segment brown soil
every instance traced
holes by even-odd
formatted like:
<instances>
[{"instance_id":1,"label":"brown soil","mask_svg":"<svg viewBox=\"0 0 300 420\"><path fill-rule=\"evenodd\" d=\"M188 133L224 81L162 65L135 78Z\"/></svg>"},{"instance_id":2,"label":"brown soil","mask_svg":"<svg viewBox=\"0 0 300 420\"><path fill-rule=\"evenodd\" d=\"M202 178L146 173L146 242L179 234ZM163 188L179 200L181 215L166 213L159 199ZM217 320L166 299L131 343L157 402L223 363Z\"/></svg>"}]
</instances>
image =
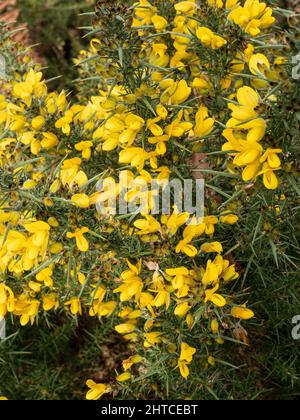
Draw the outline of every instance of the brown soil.
<instances>
[{"instance_id":1,"label":"brown soil","mask_svg":"<svg viewBox=\"0 0 300 420\"><path fill-rule=\"evenodd\" d=\"M7 28L8 31L13 30L13 31L18 30L17 32L13 34L13 38L16 43L24 45L26 47L32 46L32 42L30 38L28 24L26 23L20 23L20 12L17 6L17 0L3 0L0 4L0 22L8 23ZM30 50L30 54L35 61L40 63L43 61L34 49Z\"/></svg>"}]
</instances>

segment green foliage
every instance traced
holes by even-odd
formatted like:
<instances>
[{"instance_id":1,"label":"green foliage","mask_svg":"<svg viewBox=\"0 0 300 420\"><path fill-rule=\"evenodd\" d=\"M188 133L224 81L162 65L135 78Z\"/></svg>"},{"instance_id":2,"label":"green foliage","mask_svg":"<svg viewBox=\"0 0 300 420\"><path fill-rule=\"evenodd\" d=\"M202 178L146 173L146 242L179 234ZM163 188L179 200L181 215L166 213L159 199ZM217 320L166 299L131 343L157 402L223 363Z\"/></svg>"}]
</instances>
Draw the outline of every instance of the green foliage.
<instances>
[{"instance_id":1,"label":"green foliage","mask_svg":"<svg viewBox=\"0 0 300 420\"><path fill-rule=\"evenodd\" d=\"M300 312L300 300L299 263L300 255L299 232L300 221L299 208L299 138L299 91L300 81L285 81L277 91L278 101L272 105L273 122L269 131L270 142L274 139L283 145L286 158L284 180L277 197L257 186L257 194L248 194L247 189L231 184L230 179L211 175L209 183L231 202L233 197L236 201L240 223L234 227L225 227L222 236L227 241L226 248L231 249L240 265L244 301L254 302L256 317L247 324L248 331L238 325L236 331L236 342L227 338L226 344L218 349L216 355L217 368L207 365L207 359L192 364L193 373L187 382L179 379L173 363L174 357L164 349L152 348L149 353L147 370L141 365L138 378L122 385L122 393L117 398L221 399L294 399L300 396L300 343L291 338L292 318ZM81 399L85 391L84 383L87 377L93 377L101 382L108 382L114 378L114 371L120 371L119 359L127 357L126 346L119 337L111 334L113 321L109 318L102 323L82 317L79 323L64 315L39 319L39 326L20 330L13 324L8 324L8 339L0 343L0 393L16 399ZM71 40L72 57L81 46L73 44L73 38L66 28L74 28L74 17L79 9L86 10L84 4L74 4L73 0L66 1L63 6L55 2L45 11L45 2L34 0L22 0L21 4L23 16L32 28L37 27L34 37L50 47L46 55L49 61L49 77L65 73L70 80L74 77L69 54L69 41ZM119 250L122 256L129 258L147 255L147 247L139 249L133 237L131 243L125 244L118 233L113 232L108 238ZM289 53L290 57L296 54L299 46L297 29L289 27L281 35L293 40ZM171 335L177 336L173 330L178 327L165 319ZM209 353L210 346L209 337L204 337L208 340L203 345ZM246 341L249 334L249 346L240 342ZM10 181L1 179L1 186ZM183 150L183 161L188 158ZM221 146L216 143L216 152Z\"/></svg>"}]
</instances>

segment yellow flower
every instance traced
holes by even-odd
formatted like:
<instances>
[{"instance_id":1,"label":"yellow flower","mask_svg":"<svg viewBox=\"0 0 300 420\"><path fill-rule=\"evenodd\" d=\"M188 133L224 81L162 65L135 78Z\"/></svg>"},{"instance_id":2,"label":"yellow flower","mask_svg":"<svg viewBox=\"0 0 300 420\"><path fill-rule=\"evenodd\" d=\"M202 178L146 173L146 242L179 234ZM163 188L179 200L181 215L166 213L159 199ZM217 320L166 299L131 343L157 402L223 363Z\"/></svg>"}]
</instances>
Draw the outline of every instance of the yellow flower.
<instances>
[{"instance_id":1,"label":"yellow flower","mask_svg":"<svg viewBox=\"0 0 300 420\"><path fill-rule=\"evenodd\" d=\"M202 232L202 229L204 229L204 232L208 235L213 235L215 231L215 226L218 222L218 218L215 216L206 216L206 218L205 216L202 224L201 224L197 227L198 231L197 235L203 234L198 232L201 232Z\"/></svg>"},{"instance_id":2,"label":"yellow flower","mask_svg":"<svg viewBox=\"0 0 300 420\"><path fill-rule=\"evenodd\" d=\"M246 0L244 6L239 6L233 9L228 16L228 19L233 21L243 29L244 29L246 33L254 37L260 34L262 29L264 29L272 25L275 21L275 19L272 15L272 9L264 3L260 3L259 0ZM233 1L231 5L229 2L230 7L236 6L236 2Z\"/></svg>"},{"instance_id":3,"label":"yellow flower","mask_svg":"<svg viewBox=\"0 0 300 420\"><path fill-rule=\"evenodd\" d=\"M134 364L136 364L140 363L143 359L141 356L137 355L133 356L132 356L122 362L122 366L125 371L129 370Z\"/></svg>"},{"instance_id":4,"label":"yellow flower","mask_svg":"<svg viewBox=\"0 0 300 420\"><path fill-rule=\"evenodd\" d=\"M157 114L162 120L166 120L168 116L168 111L162 104L158 104L156 108L156 112Z\"/></svg>"},{"instance_id":5,"label":"yellow flower","mask_svg":"<svg viewBox=\"0 0 300 420\"><path fill-rule=\"evenodd\" d=\"M183 342L181 345L181 347L180 360L185 361L189 363L192 361L193 357L193 356L196 352L196 348L194 348Z\"/></svg>"},{"instance_id":6,"label":"yellow flower","mask_svg":"<svg viewBox=\"0 0 300 420\"><path fill-rule=\"evenodd\" d=\"M208 76L206 75L202 75L199 77L195 77L192 84L192 87L196 89L202 94L206 93L212 89L213 87L211 82Z\"/></svg>"},{"instance_id":7,"label":"yellow flower","mask_svg":"<svg viewBox=\"0 0 300 420\"><path fill-rule=\"evenodd\" d=\"M235 215L229 211L225 211L221 213L220 219L221 223L232 225L236 224L239 220L239 217L236 215Z\"/></svg>"},{"instance_id":8,"label":"yellow flower","mask_svg":"<svg viewBox=\"0 0 300 420\"><path fill-rule=\"evenodd\" d=\"M196 115L196 124L194 128L194 134L199 137L203 137L207 136L212 132L214 125L214 119L210 118L209 119L208 109L204 106L202 105L198 111Z\"/></svg>"},{"instance_id":9,"label":"yellow flower","mask_svg":"<svg viewBox=\"0 0 300 420\"><path fill-rule=\"evenodd\" d=\"M90 200L88 196L85 194L76 194L72 196L71 200L73 204L77 207L84 209L89 208L90 204Z\"/></svg>"},{"instance_id":10,"label":"yellow flower","mask_svg":"<svg viewBox=\"0 0 300 420\"><path fill-rule=\"evenodd\" d=\"M39 293L41 291L41 287L42 285L33 281L29 281L28 285L30 289L34 291L35 293Z\"/></svg>"},{"instance_id":11,"label":"yellow flower","mask_svg":"<svg viewBox=\"0 0 300 420\"><path fill-rule=\"evenodd\" d=\"M25 132L27 133L23 133L20 139L21 143L25 145L30 145L31 154L38 155L41 149L41 143L37 138L36 140L35 133L33 132Z\"/></svg>"},{"instance_id":12,"label":"yellow flower","mask_svg":"<svg viewBox=\"0 0 300 420\"><path fill-rule=\"evenodd\" d=\"M180 241L176 248L176 253L180 253L181 252L185 253L188 257L192 258L196 256L198 253L198 252L197 248L190 244L190 238L183 239L185 240Z\"/></svg>"},{"instance_id":13,"label":"yellow flower","mask_svg":"<svg viewBox=\"0 0 300 420\"><path fill-rule=\"evenodd\" d=\"M225 298L219 294L214 293L219 289L219 287L218 285L212 289L206 291L205 294L205 301L206 303L210 301L211 302L218 307L224 307L226 304L227 303Z\"/></svg>"},{"instance_id":14,"label":"yellow flower","mask_svg":"<svg viewBox=\"0 0 300 420\"><path fill-rule=\"evenodd\" d=\"M91 157L91 148L93 147L93 143L90 141L82 141L82 142L75 144L75 149L78 151L82 152L82 158L86 160L89 160Z\"/></svg>"},{"instance_id":15,"label":"yellow flower","mask_svg":"<svg viewBox=\"0 0 300 420\"><path fill-rule=\"evenodd\" d=\"M230 265L229 261L225 260L223 262L223 268L221 276L224 280L226 282L232 281L237 279L239 277L239 273L236 272L235 266L234 264Z\"/></svg>"},{"instance_id":16,"label":"yellow flower","mask_svg":"<svg viewBox=\"0 0 300 420\"><path fill-rule=\"evenodd\" d=\"M223 0L208 0L208 4L211 6L216 6L218 8L222 8L223 6Z\"/></svg>"},{"instance_id":17,"label":"yellow flower","mask_svg":"<svg viewBox=\"0 0 300 420\"><path fill-rule=\"evenodd\" d=\"M273 169L277 169L281 167L281 162L278 156L278 154L282 153L282 149L274 149L268 148L261 158L259 163L263 163L267 162L268 166Z\"/></svg>"},{"instance_id":18,"label":"yellow flower","mask_svg":"<svg viewBox=\"0 0 300 420\"><path fill-rule=\"evenodd\" d=\"M250 143L244 143L242 144L243 150L239 153L238 153L234 159L233 163L238 166L242 167L247 165L252 164L259 159L262 153L262 146L258 143L254 142Z\"/></svg>"},{"instance_id":19,"label":"yellow flower","mask_svg":"<svg viewBox=\"0 0 300 420\"><path fill-rule=\"evenodd\" d=\"M192 15L195 10L196 10L196 6L195 1L191 1L182 1L178 3L175 5L175 9L177 13L184 13L190 15Z\"/></svg>"},{"instance_id":20,"label":"yellow flower","mask_svg":"<svg viewBox=\"0 0 300 420\"><path fill-rule=\"evenodd\" d=\"M105 393L109 393L111 390L109 386L101 383L96 383L92 380L88 380L86 383L87 387L91 389L87 392L86 397L87 400L97 400L101 398Z\"/></svg>"},{"instance_id":21,"label":"yellow flower","mask_svg":"<svg viewBox=\"0 0 300 420\"><path fill-rule=\"evenodd\" d=\"M187 363L183 361L179 360L178 363L177 367L179 367L180 372L181 376L185 379L187 379L190 373L188 366L188 363Z\"/></svg>"},{"instance_id":22,"label":"yellow flower","mask_svg":"<svg viewBox=\"0 0 300 420\"><path fill-rule=\"evenodd\" d=\"M249 61L249 68L252 74L262 77L266 77L267 70L270 70L270 64L268 58L263 54L258 53L260 54L256 54L252 55Z\"/></svg>"},{"instance_id":23,"label":"yellow flower","mask_svg":"<svg viewBox=\"0 0 300 420\"><path fill-rule=\"evenodd\" d=\"M60 174L60 178L64 187L65 185L71 186L78 174L81 163L81 159L79 158L72 158L74 159L69 159L65 160L61 168ZM80 185L79 184L77 183L79 187Z\"/></svg>"},{"instance_id":24,"label":"yellow flower","mask_svg":"<svg viewBox=\"0 0 300 420\"><path fill-rule=\"evenodd\" d=\"M141 270L142 264L141 259L136 266L132 264L127 259L127 265L128 263L129 270L124 271L121 275L121 277L124 283L112 292L116 293L120 293L120 298L121 302L128 301L134 296L139 296L142 290L143 286L143 282L139 276Z\"/></svg>"},{"instance_id":25,"label":"yellow flower","mask_svg":"<svg viewBox=\"0 0 300 420\"><path fill-rule=\"evenodd\" d=\"M21 317L20 318L20 322L21 326L25 326L30 322L32 326L35 320L35 319L38 314L40 303L38 300L28 298L24 293L16 298L14 310L13 310L16 315Z\"/></svg>"},{"instance_id":26,"label":"yellow flower","mask_svg":"<svg viewBox=\"0 0 300 420\"><path fill-rule=\"evenodd\" d=\"M30 108L32 101L33 98L38 98L47 95L47 89L46 85L44 81L42 81L43 74L40 72L35 73L33 69L30 70L25 76L23 81L15 85L13 91L14 95L18 98L22 99L25 104Z\"/></svg>"},{"instance_id":27,"label":"yellow flower","mask_svg":"<svg viewBox=\"0 0 300 420\"><path fill-rule=\"evenodd\" d=\"M208 361L209 365L214 366L215 366L216 362L216 360L213 356L209 356L208 359Z\"/></svg>"},{"instance_id":28,"label":"yellow flower","mask_svg":"<svg viewBox=\"0 0 300 420\"><path fill-rule=\"evenodd\" d=\"M140 25L147 25L151 23L151 18L155 15L157 11L156 7L152 6L152 4L146 0L140 0L140 1L136 3L134 9L135 15L137 18L137 23L134 22L133 26Z\"/></svg>"},{"instance_id":29,"label":"yellow flower","mask_svg":"<svg viewBox=\"0 0 300 420\"><path fill-rule=\"evenodd\" d=\"M225 4L226 9L231 9L235 7L239 2L239 0L226 0L226 6Z\"/></svg>"},{"instance_id":30,"label":"yellow flower","mask_svg":"<svg viewBox=\"0 0 300 420\"><path fill-rule=\"evenodd\" d=\"M73 121L74 114L73 113L71 110L68 110L63 117L58 120L55 124L55 127L62 130L62 132L68 136L70 135L71 131L71 124Z\"/></svg>"},{"instance_id":31,"label":"yellow flower","mask_svg":"<svg viewBox=\"0 0 300 420\"><path fill-rule=\"evenodd\" d=\"M181 110L171 124L170 124L166 127L165 131L169 138L174 137L179 137L183 136L183 134L189 131L193 126L193 124L189 122L183 121L182 120L184 116L184 114L182 110Z\"/></svg>"},{"instance_id":32,"label":"yellow flower","mask_svg":"<svg viewBox=\"0 0 300 420\"><path fill-rule=\"evenodd\" d=\"M34 118L33 118L31 122L32 129L38 131L44 127L45 123L46 122L44 117L42 116L38 116Z\"/></svg>"},{"instance_id":33,"label":"yellow flower","mask_svg":"<svg viewBox=\"0 0 300 420\"><path fill-rule=\"evenodd\" d=\"M163 30L168 26L168 21L163 17L158 15L154 15L151 20L156 30L159 32Z\"/></svg>"},{"instance_id":34,"label":"yellow flower","mask_svg":"<svg viewBox=\"0 0 300 420\"><path fill-rule=\"evenodd\" d=\"M248 320L254 317L255 315L253 311L247 308L246 309L246 304L245 304L241 306L236 306L231 309L231 315L235 318L246 320Z\"/></svg>"},{"instance_id":35,"label":"yellow flower","mask_svg":"<svg viewBox=\"0 0 300 420\"><path fill-rule=\"evenodd\" d=\"M58 192L61 186L61 183L59 179L56 179L51 185L49 191L54 194Z\"/></svg>"},{"instance_id":36,"label":"yellow flower","mask_svg":"<svg viewBox=\"0 0 300 420\"><path fill-rule=\"evenodd\" d=\"M183 302L179 304L178 304L175 309L174 312L175 315L180 317L184 317L188 312L191 308L190 304L187 303L189 302Z\"/></svg>"},{"instance_id":37,"label":"yellow flower","mask_svg":"<svg viewBox=\"0 0 300 420\"><path fill-rule=\"evenodd\" d=\"M168 52L167 54L168 46L163 43L153 43L151 46L152 50L149 57L149 61L152 65L160 67L165 67L168 65L169 61L170 58Z\"/></svg>"},{"instance_id":38,"label":"yellow flower","mask_svg":"<svg viewBox=\"0 0 300 420\"><path fill-rule=\"evenodd\" d=\"M35 221L37 222L28 223L24 224L25 229L32 234L32 244L37 247L41 247L45 252L48 244L48 243L50 227L48 223L41 221Z\"/></svg>"},{"instance_id":39,"label":"yellow flower","mask_svg":"<svg viewBox=\"0 0 300 420\"><path fill-rule=\"evenodd\" d=\"M152 302L151 305L157 307L157 308L161 307L165 305L166 307L166 309L168 309L170 305L170 293L166 290L163 289L158 291L156 296Z\"/></svg>"},{"instance_id":40,"label":"yellow flower","mask_svg":"<svg viewBox=\"0 0 300 420\"><path fill-rule=\"evenodd\" d=\"M140 171L144 168L145 162L149 157L149 155L144 149L137 147L130 147L126 149L121 151L119 155L119 161L120 163L131 164L132 167L135 167Z\"/></svg>"},{"instance_id":41,"label":"yellow flower","mask_svg":"<svg viewBox=\"0 0 300 420\"><path fill-rule=\"evenodd\" d=\"M115 325L115 329L118 333L123 335L124 334L130 333L134 331L136 329L135 324L127 323L122 323L124 324L120 324L116 326Z\"/></svg>"},{"instance_id":42,"label":"yellow flower","mask_svg":"<svg viewBox=\"0 0 300 420\"><path fill-rule=\"evenodd\" d=\"M36 280L39 282L43 282L45 285L45 286L50 288L53 287L53 278L52 280L53 271L52 269L48 267L40 271L36 276Z\"/></svg>"},{"instance_id":43,"label":"yellow flower","mask_svg":"<svg viewBox=\"0 0 300 420\"><path fill-rule=\"evenodd\" d=\"M65 306L70 306L70 310L73 315L78 315L76 314L82 315L82 309L80 299L81 298L75 297L69 300L70 301L65 302Z\"/></svg>"},{"instance_id":44,"label":"yellow flower","mask_svg":"<svg viewBox=\"0 0 300 420\"><path fill-rule=\"evenodd\" d=\"M119 382L124 382L129 380L130 378L131 380L131 374L129 372L125 372L122 374L117 376L116 379Z\"/></svg>"},{"instance_id":45,"label":"yellow flower","mask_svg":"<svg viewBox=\"0 0 300 420\"><path fill-rule=\"evenodd\" d=\"M177 367L179 367L181 375L186 380L189 375L189 370L188 365L192 362L194 354L196 353L196 349L192 347L185 343L181 343L181 349L180 356L179 358Z\"/></svg>"},{"instance_id":46,"label":"yellow flower","mask_svg":"<svg viewBox=\"0 0 300 420\"><path fill-rule=\"evenodd\" d=\"M180 268L176 268L168 269L166 270L166 274L171 277L173 277L172 282L172 284L175 289L179 289L183 287L189 275L189 270L185 267L178 267Z\"/></svg>"},{"instance_id":47,"label":"yellow flower","mask_svg":"<svg viewBox=\"0 0 300 420\"><path fill-rule=\"evenodd\" d=\"M259 104L259 97L255 90L247 86L245 86L238 89L236 97L239 105L230 104L228 105L232 112L232 115L234 119L241 121L249 120L257 116L256 108Z\"/></svg>"},{"instance_id":48,"label":"yellow flower","mask_svg":"<svg viewBox=\"0 0 300 420\"><path fill-rule=\"evenodd\" d=\"M273 168L269 166L269 164L268 163L264 163L262 171L258 174L261 175L263 175L263 182L266 188L270 190L274 190L278 188L279 184L279 182L277 176L276 176Z\"/></svg>"},{"instance_id":49,"label":"yellow flower","mask_svg":"<svg viewBox=\"0 0 300 420\"><path fill-rule=\"evenodd\" d=\"M212 242L210 243L206 243L201 246L201 251L207 253L213 253L211 252L221 253L223 252L223 248L221 243L219 242Z\"/></svg>"},{"instance_id":50,"label":"yellow flower","mask_svg":"<svg viewBox=\"0 0 300 420\"><path fill-rule=\"evenodd\" d=\"M189 218L189 214L187 213L179 213L177 209L176 209L170 217L166 220L166 224L168 229L169 234L173 236L174 235L177 233L178 229L182 226L187 222Z\"/></svg>"},{"instance_id":51,"label":"yellow flower","mask_svg":"<svg viewBox=\"0 0 300 420\"><path fill-rule=\"evenodd\" d=\"M82 227L84 228L77 228L74 233L70 232L67 232L67 238L70 239L75 238L76 240L77 248L82 252L87 252L89 249L89 244L84 235L85 234L89 232L89 229L86 227Z\"/></svg>"},{"instance_id":52,"label":"yellow flower","mask_svg":"<svg viewBox=\"0 0 300 420\"><path fill-rule=\"evenodd\" d=\"M149 333L145 333L144 336L144 347L149 348L156 345L161 343L162 339L161 340L162 333L160 332L151 332Z\"/></svg>"},{"instance_id":53,"label":"yellow flower","mask_svg":"<svg viewBox=\"0 0 300 420\"><path fill-rule=\"evenodd\" d=\"M46 149L50 149L58 145L59 143L59 141L56 135L52 133L44 132L43 134L43 138L41 142L41 146Z\"/></svg>"},{"instance_id":54,"label":"yellow flower","mask_svg":"<svg viewBox=\"0 0 300 420\"><path fill-rule=\"evenodd\" d=\"M205 285L215 284L218 280L219 278L219 271L217 265L215 264L210 260L208 260L206 270L204 274L202 279L202 283Z\"/></svg>"},{"instance_id":55,"label":"yellow flower","mask_svg":"<svg viewBox=\"0 0 300 420\"><path fill-rule=\"evenodd\" d=\"M196 32L196 34L198 38L201 42L204 45L213 49L218 49L222 47L227 44L227 41L223 38L222 37L217 35L212 31L208 28L204 27L199 27Z\"/></svg>"},{"instance_id":56,"label":"yellow flower","mask_svg":"<svg viewBox=\"0 0 300 420\"><path fill-rule=\"evenodd\" d=\"M55 92L50 93L46 98L46 107L47 111L51 114L55 114L58 110L60 112L64 112L68 104L66 99L66 95L64 90L59 95Z\"/></svg>"},{"instance_id":57,"label":"yellow flower","mask_svg":"<svg viewBox=\"0 0 300 420\"><path fill-rule=\"evenodd\" d=\"M215 319L214 318L211 322L211 325L210 325L212 333L215 334L217 334L219 330L219 322Z\"/></svg>"},{"instance_id":58,"label":"yellow flower","mask_svg":"<svg viewBox=\"0 0 300 420\"><path fill-rule=\"evenodd\" d=\"M60 243L54 242L56 243L53 243L50 247L50 252L55 255L61 253L63 249L63 245Z\"/></svg>"},{"instance_id":59,"label":"yellow flower","mask_svg":"<svg viewBox=\"0 0 300 420\"><path fill-rule=\"evenodd\" d=\"M52 310L52 309L56 309L59 307L59 303L57 294L53 293L51 294L45 295L44 294L42 299L43 301L43 308L46 312Z\"/></svg>"},{"instance_id":60,"label":"yellow flower","mask_svg":"<svg viewBox=\"0 0 300 420\"><path fill-rule=\"evenodd\" d=\"M93 306L90 309L90 313L89 311L90 316L93 316L98 315L99 318L103 317L107 317L111 315L115 311L117 304L115 301L101 302L101 299L98 299L93 302Z\"/></svg>"},{"instance_id":61,"label":"yellow flower","mask_svg":"<svg viewBox=\"0 0 300 420\"><path fill-rule=\"evenodd\" d=\"M223 133L224 137L226 137L228 141L222 148L225 151L233 151L235 150L239 153L235 153L234 164L241 167L245 166L242 176L244 181L246 182L253 179L257 177L260 169L260 159L262 155L263 151L262 146L258 143L262 138L265 132L265 124L263 120L263 125L260 125L261 121L260 119L253 120L257 123L257 127L253 123L253 127L249 129L247 136L247 140L241 139L237 139L235 134L234 134L233 130L225 130Z\"/></svg>"},{"instance_id":62,"label":"yellow flower","mask_svg":"<svg viewBox=\"0 0 300 420\"><path fill-rule=\"evenodd\" d=\"M59 223L57 219L54 217L49 217L48 222L48 224L52 227L56 228L59 227Z\"/></svg>"},{"instance_id":63,"label":"yellow flower","mask_svg":"<svg viewBox=\"0 0 300 420\"><path fill-rule=\"evenodd\" d=\"M260 164L258 160L248 165L247 165L243 171L242 176L243 181L247 182L255 179L259 173L260 168Z\"/></svg>"},{"instance_id":64,"label":"yellow flower","mask_svg":"<svg viewBox=\"0 0 300 420\"><path fill-rule=\"evenodd\" d=\"M179 105L186 101L189 97L191 93L191 88L188 86L186 81L184 80L177 82L172 79L165 79L159 84L164 91L161 97L162 104Z\"/></svg>"},{"instance_id":65,"label":"yellow flower","mask_svg":"<svg viewBox=\"0 0 300 420\"><path fill-rule=\"evenodd\" d=\"M142 219L137 220L134 222L134 226L138 229L139 229L138 235L145 235L149 234L154 233L161 230L161 226L160 224L153 216L149 215L144 215L144 220Z\"/></svg>"},{"instance_id":66,"label":"yellow flower","mask_svg":"<svg viewBox=\"0 0 300 420\"><path fill-rule=\"evenodd\" d=\"M37 182L31 179L32 180L29 180L25 181L22 187L23 190L28 190L33 189L37 186Z\"/></svg>"},{"instance_id":67,"label":"yellow flower","mask_svg":"<svg viewBox=\"0 0 300 420\"><path fill-rule=\"evenodd\" d=\"M142 118L136 115L132 114L128 114L125 118L125 123L126 129L121 133L119 137L119 141L121 144L125 144L129 146L133 143L137 135L142 128L145 122Z\"/></svg>"}]
</instances>

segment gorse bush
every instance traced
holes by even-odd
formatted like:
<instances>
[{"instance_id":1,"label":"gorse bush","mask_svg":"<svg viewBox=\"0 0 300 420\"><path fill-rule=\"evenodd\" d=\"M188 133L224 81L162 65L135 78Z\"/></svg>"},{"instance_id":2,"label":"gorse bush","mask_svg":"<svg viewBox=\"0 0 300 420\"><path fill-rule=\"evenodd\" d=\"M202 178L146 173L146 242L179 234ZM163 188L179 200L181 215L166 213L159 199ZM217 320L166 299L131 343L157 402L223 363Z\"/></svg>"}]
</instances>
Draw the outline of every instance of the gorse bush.
<instances>
[{"instance_id":1,"label":"gorse bush","mask_svg":"<svg viewBox=\"0 0 300 420\"><path fill-rule=\"evenodd\" d=\"M0 176L1 180L0 235L0 315L9 325L38 326L66 314L79 320L88 316L109 327L107 335L119 334L120 342L126 342L127 356L119 362L114 380L98 382L97 375L87 379L87 399L97 399L104 395L168 397L170 388L181 388L180 398L194 397L202 386L215 398L213 378L224 365L233 367L233 356L225 350L230 341L236 346L249 344L247 325L258 328L253 302L249 298L248 277L254 263L263 280L263 260L257 263L259 256L288 272L296 269L299 246L293 225L298 203L299 109L299 83L292 78L292 63L300 38L295 26L284 33L277 27L272 8L257 0L157 1L98 1L89 49L74 60L79 69L80 79L76 80L77 100L70 99L68 91L50 92L41 70L21 51L12 57L9 36L2 32L3 53L10 62L0 98ZM189 213L175 205L166 214L152 214L156 192L141 188L155 181L163 192L173 179L205 180L204 218ZM140 205L140 212L111 213L111 203L121 196L128 205ZM285 236L290 228L289 244Z\"/></svg>"}]
</instances>

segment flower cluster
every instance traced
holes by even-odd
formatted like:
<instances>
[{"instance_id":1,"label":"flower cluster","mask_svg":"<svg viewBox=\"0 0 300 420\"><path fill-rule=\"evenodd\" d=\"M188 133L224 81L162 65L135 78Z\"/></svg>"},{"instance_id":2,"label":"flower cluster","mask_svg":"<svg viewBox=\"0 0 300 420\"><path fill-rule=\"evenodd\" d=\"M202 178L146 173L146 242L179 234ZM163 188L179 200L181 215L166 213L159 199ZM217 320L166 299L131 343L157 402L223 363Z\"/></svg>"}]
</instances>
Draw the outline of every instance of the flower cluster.
<instances>
[{"instance_id":1,"label":"flower cluster","mask_svg":"<svg viewBox=\"0 0 300 420\"><path fill-rule=\"evenodd\" d=\"M214 195L206 192L205 215L201 220L175 207L170 213L157 216L148 213L152 208L151 192L148 208L138 214L122 216L97 213L96 206L118 196L125 186L120 175L126 171L126 202L141 201L145 192L140 189L141 182L148 184L154 181L163 186L173 178L196 178L198 172L219 176L222 171L250 190L262 174L266 189L277 189L279 182L275 172L281 168L280 149L270 145L275 141L267 136L268 122L264 115L268 101L276 101L275 93L269 94L271 83L277 83L286 60L281 57L274 58L273 69L267 56L256 51L255 37L274 23L271 9L257 0L248 0L241 6L237 0L177 1L155 1L139 0L132 9L131 30L117 51L112 51L108 63L98 62L99 86L89 97L69 98L67 92L49 92L41 72L34 67L10 80L6 95L0 97L0 166L1 170L0 213L0 320L9 313L20 318L21 325L34 324L45 312L66 311L73 316L88 314L99 319L113 316L115 331L124 337L133 354L122 363L123 371L117 378L118 382L128 381L138 373L138 364L146 368L147 356L151 350L165 351L186 380L202 348L196 337L221 345L237 321L252 319L254 314L243 298L236 297L231 286L241 275L226 237L240 220L240 208L236 202L221 190L213 185ZM98 384L89 379L87 399L97 399L111 390L111 384ZM97 55L107 51L100 38L91 40L91 50L80 54L97 62ZM200 151L212 157L207 167L196 168L189 162ZM216 364L213 355L204 352L209 365ZM110 188L111 180L115 181L115 191ZM130 44L130 37L140 43ZM96 189L101 180L102 190Z\"/></svg>"},{"instance_id":2,"label":"flower cluster","mask_svg":"<svg viewBox=\"0 0 300 420\"><path fill-rule=\"evenodd\" d=\"M282 153L282 149L276 149L268 148L264 150L260 142L264 137L266 130L266 123L264 119L260 118L256 110L259 105L259 96L251 87L245 86L238 89L236 95L237 103L232 102L228 105L232 113L232 117L227 123L227 127L222 134L228 141L223 146L223 151L236 151L233 163L239 167L244 167L242 175L244 181L251 181L256 179L258 175L263 175L263 182L266 188L273 190L277 190L279 182L274 172L280 169L281 163L278 154Z\"/></svg>"}]
</instances>

